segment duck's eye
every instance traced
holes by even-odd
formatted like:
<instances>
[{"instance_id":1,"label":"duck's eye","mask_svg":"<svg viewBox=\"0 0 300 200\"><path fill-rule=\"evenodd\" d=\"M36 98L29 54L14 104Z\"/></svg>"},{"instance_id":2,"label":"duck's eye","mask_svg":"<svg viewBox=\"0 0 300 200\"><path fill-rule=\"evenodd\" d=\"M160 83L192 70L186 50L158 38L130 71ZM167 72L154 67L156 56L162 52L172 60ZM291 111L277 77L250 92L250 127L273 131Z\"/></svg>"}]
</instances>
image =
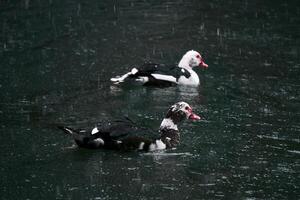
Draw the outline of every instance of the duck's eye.
<instances>
[{"instance_id":1,"label":"duck's eye","mask_svg":"<svg viewBox=\"0 0 300 200\"><path fill-rule=\"evenodd\" d=\"M189 107L187 106L186 105L185 110L189 110Z\"/></svg>"},{"instance_id":2,"label":"duck's eye","mask_svg":"<svg viewBox=\"0 0 300 200\"><path fill-rule=\"evenodd\" d=\"M196 54L196 58L200 58L200 57L199 53L197 56Z\"/></svg>"}]
</instances>

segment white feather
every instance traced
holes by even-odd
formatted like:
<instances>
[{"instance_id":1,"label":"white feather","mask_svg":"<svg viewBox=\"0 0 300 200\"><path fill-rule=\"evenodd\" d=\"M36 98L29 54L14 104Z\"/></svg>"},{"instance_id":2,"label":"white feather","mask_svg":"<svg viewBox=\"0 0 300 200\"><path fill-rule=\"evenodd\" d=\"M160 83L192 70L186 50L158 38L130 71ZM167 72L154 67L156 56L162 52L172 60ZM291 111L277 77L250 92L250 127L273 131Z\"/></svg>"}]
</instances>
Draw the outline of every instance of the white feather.
<instances>
[{"instance_id":1,"label":"white feather","mask_svg":"<svg viewBox=\"0 0 300 200\"><path fill-rule=\"evenodd\" d=\"M159 139L160 140L156 140L156 148L157 150L161 150L166 149L166 147L165 143L164 143Z\"/></svg>"},{"instance_id":2,"label":"white feather","mask_svg":"<svg viewBox=\"0 0 300 200\"><path fill-rule=\"evenodd\" d=\"M137 73L139 71L135 68L134 67L131 71L132 76L133 75Z\"/></svg>"},{"instance_id":3,"label":"white feather","mask_svg":"<svg viewBox=\"0 0 300 200\"><path fill-rule=\"evenodd\" d=\"M99 131L97 127L95 127L91 132L92 135L98 133Z\"/></svg>"},{"instance_id":4,"label":"white feather","mask_svg":"<svg viewBox=\"0 0 300 200\"><path fill-rule=\"evenodd\" d=\"M168 118L164 118L160 126L161 130L163 128L173 129L174 130L178 130L178 128L176 124L171 120L173 119Z\"/></svg>"},{"instance_id":5,"label":"white feather","mask_svg":"<svg viewBox=\"0 0 300 200\"><path fill-rule=\"evenodd\" d=\"M156 74L151 74L155 79L160 80L172 82L177 83L176 78L172 76L168 75Z\"/></svg>"},{"instance_id":6,"label":"white feather","mask_svg":"<svg viewBox=\"0 0 300 200\"><path fill-rule=\"evenodd\" d=\"M149 151L153 151L166 149L166 144L161 141L161 139L157 140L156 139L154 144L153 142L149 147Z\"/></svg>"},{"instance_id":7,"label":"white feather","mask_svg":"<svg viewBox=\"0 0 300 200\"><path fill-rule=\"evenodd\" d=\"M73 131L70 129L66 127L65 130L69 132L69 134L73 134Z\"/></svg>"},{"instance_id":8,"label":"white feather","mask_svg":"<svg viewBox=\"0 0 300 200\"><path fill-rule=\"evenodd\" d=\"M149 147L149 151L155 151L156 150L156 146L153 142Z\"/></svg>"},{"instance_id":9,"label":"white feather","mask_svg":"<svg viewBox=\"0 0 300 200\"><path fill-rule=\"evenodd\" d=\"M119 83L120 82L124 82L124 81L128 76L136 74L138 71L136 68L133 68L131 71L119 77L111 78L110 80L113 82Z\"/></svg>"},{"instance_id":10,"label":"white feather","mask_svg":"<svg viewBox=\"0 0 300 200\"><path fill-rule=\"evenodd\" d=\"M95 138L97 139L93 140L101 144L102 145L104 145L104 141L100 138Z\"/></svg>"},{"instance_id":11,"label":"white feather","mask_svg":"<svg viewBox=\"0 0 300 200\"><path fill-rule=\"evenodd\" d=\"M147 77L141 76L143 77L140 77L136 79L135 80L142 83L145 83L149 81L149 78Z\"/></svg>"},{"instance_id":12,"label":"white feather","mask_svg":"<svg viewBox=\"0 0 300 200\"><path fill-rule=\"evenodd\" d=\"M141 142L138 149L140 150L144 150L143 149L145 143L143 142Z\"/></svg>"}]
</instances>

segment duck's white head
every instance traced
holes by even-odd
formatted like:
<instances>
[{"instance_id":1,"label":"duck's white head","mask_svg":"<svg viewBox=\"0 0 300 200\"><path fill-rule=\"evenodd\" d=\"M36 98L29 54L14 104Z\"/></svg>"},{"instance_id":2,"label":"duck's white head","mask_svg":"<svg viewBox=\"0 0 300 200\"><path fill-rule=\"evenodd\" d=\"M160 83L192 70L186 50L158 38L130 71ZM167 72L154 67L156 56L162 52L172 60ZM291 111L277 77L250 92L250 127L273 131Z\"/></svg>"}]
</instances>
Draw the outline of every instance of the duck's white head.
<instances>
[{"instance_id":1,"label":"duck's white head","mask_svg":"<svg viewBox=\"0 0 300 200\"><path fill-rule=\"evenodd\" d=\"M178 66L184 68L192 68L198 66L204 68L208 68L208 66L204 61L200 53L196 51L192 50L191 50L187 52L186 53L182 58L181 61L180 61Z\"/></svg>"}]
</instances>

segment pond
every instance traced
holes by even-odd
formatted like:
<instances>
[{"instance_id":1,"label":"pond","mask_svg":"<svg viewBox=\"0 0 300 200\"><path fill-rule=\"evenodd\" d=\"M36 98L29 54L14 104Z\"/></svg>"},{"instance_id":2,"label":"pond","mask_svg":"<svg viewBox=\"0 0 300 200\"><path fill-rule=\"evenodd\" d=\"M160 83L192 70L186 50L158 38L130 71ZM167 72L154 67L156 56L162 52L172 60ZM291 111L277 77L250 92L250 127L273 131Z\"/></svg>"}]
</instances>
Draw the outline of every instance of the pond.
<instances>
[{"instance_id":1,"label":"pond","mask_svg":"<svg viewBox=\"0 0 300 200\"><path fill-rule=\"evenodd\" d=\"M1 182L1 199L299 199L300 136L300 72L299 41L300 7L298 1L248 1L203 0L151 1L136 0L72 1L37 1L24 0L20 1L2 1L0 9L1 37L0 44L0 76L1 164L0 168ZM75 128L93 126L99 121L118 119L126 116L143 126L157 130L169 106L178 101L186 101L192 106L194 111L204 118L198 122L185 122L180 126L181 142L177 149L151 153L125 152L83 149L76 147L72 138L57 129L56 125L67 125ZM197 69L202 85L196 88L182 87L157 88L127 85L115 85L110 82L111 77L127 72L133 66L137 66L147 61L169 64L177 64L184 53L191 49L199 51L209 66L207 70Z\"/></svg>"}]
</instances>

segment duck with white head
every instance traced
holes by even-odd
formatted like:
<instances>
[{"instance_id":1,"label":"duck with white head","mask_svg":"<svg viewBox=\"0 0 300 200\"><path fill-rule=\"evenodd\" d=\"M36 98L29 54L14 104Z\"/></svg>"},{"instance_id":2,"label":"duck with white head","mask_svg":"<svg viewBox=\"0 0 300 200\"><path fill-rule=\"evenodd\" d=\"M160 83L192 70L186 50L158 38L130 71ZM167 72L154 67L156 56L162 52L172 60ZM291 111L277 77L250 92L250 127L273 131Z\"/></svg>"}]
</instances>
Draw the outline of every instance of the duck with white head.
<instances>
[{"instance_id":1,"label":"duck with white head","mask_svg":"<svg viewBox=\"0 0 300 200\"><path fill-rule=\"evenodd\" d=\"M127 81L133 81L141 83L146 86L149 85L160 86L183 85L196 86L200 85L200 80L197 74L193 69L195 67L200 67L205 69L209 67L204 61L200 53L191 49L190 51L186 52L182 58L177 66L171 65L172 66L167 66L163 64L147 63L139 67L132 68L131 71L121 76L118 76L110 79L116 84Z\"/></svg>"}]
</instances>

